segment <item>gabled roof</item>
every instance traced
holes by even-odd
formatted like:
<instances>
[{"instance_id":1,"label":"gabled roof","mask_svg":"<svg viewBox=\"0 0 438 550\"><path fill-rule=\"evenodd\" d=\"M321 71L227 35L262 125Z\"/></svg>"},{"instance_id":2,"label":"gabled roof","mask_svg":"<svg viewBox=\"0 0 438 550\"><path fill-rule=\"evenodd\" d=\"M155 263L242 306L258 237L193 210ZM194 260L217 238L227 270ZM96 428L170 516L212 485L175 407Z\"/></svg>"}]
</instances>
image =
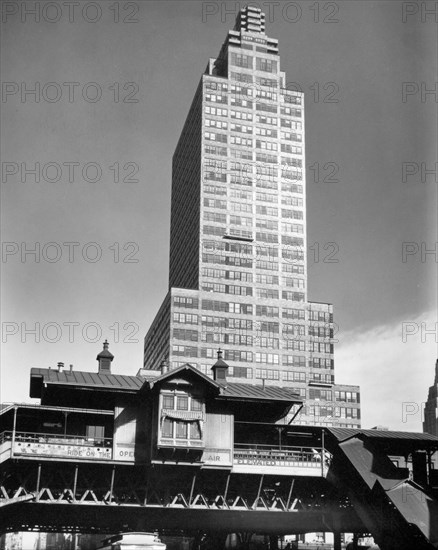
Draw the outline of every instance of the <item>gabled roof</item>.
<instances>
[{"instance_id":1,"label":"gabled roof","mask_svg":"<svg viewBox=\"0 0 438 550\"><path fill-rule=\"evenodd\" d=\"M150 390L164 382L176 377L183 377L189 374L215 391L217 398L226 400L269 401L296 403L302 403L301 398L290 389L273 386L265 386L223 381L218 382L209 377L188 363L177 368L170 370L160 376L153 378L137 376L96 373L81 371L60 371L55 369L31 368L31 382L30 397L41 397L41 386L45 384L89 389L99 389L109 391L136 393L141 390Z\"/></svg>"},{"instance_id":2,"label":"gabled roof","mask_svg":"<svg viewBox=\"0 0 438 550\"><path fill-rule=\"evenodd\" d=\"M219 389L220 385L215 381L188 363L187 363L177 368L169 371L154 379L149 381L149 386L151 389L155 386L160 384L165 381L174 378L179 375L184 374L190 373L196 377L197 377L203 382L209 385L214 388Z\"/></svg>"}]
</instances>

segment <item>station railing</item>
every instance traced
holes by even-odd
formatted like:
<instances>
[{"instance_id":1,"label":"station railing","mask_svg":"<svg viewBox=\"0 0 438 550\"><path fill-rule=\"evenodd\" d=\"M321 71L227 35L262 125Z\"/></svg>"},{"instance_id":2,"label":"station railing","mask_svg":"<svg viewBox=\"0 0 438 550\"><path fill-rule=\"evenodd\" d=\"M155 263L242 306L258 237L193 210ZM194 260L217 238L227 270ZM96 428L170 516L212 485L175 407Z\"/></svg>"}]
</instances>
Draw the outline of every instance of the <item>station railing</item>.
<instances>
[{"instance_id":1,"label":"station railing","mask_svg":"<svg viewBox=\"0 0 438 550\"><path fill-rule=\"evenodd\" d=\"M263 444L243 443L235 443L234 448L234 459L254 460L271 461L277 463L293 463L298 466L313 468L321 468L323 461L328 461L323 449L319 447L310 447L276 446Z\"/></svg>"},{"instance_id":2,"label":"station railing","mask_svg":"<svg viewBox=\"0 0 438 550\"><path fill-rule=\"evenodd\" d=\"M113 438L87 438L86 436L74 434L55 434L31 432L14 431L5 431L0 434L0 463L14 456L19 456L29 458L37 456L50 458L55 457L67 459L113 460Z\"/></svg>"}]
</instances>

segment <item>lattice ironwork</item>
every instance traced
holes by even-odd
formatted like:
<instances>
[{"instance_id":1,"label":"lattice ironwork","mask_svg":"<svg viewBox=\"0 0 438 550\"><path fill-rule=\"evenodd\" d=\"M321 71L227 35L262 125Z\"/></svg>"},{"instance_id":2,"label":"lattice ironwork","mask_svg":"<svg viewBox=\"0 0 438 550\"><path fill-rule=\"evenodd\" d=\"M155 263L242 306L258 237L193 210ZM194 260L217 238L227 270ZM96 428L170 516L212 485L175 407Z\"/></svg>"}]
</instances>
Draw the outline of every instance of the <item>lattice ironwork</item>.
<instances>
[{"instance_id":1,"label":"lattice ironwork","mask_svg":"<svg viewBox=\"0 0 438 550\"><path fill-rule=\"evenodd\" d=\"M358 521L347 498L334 490L324 478L297 478L278 476L231 474L227 471L201 470L197 468L160 466L144 467L46 462L21 461L5 466L0 477L0 505L2 509L1 530L40 528L41 519L31 519L36 508L40 510L39 516L44 518L44 530L59 529L61 524L64 531L93 531L112 532L116 522L122 528L127 525L137 528L140 523L152 528L164 521L163 514L166 510L174 523L184 525L187 517L187 526L207 526L211 529L223 530L233 521L244 514L245 521L259 530L274 524L285 531L288 523L305 513L309 521L314 516L315 529L324 524L325 519L339 513L349 515L351 521ZM104 527L111 515L110 527ZM20 516L16 510L25 510ZM57 513L54 524L50 523Z\"/></svg>"}]
</instances>

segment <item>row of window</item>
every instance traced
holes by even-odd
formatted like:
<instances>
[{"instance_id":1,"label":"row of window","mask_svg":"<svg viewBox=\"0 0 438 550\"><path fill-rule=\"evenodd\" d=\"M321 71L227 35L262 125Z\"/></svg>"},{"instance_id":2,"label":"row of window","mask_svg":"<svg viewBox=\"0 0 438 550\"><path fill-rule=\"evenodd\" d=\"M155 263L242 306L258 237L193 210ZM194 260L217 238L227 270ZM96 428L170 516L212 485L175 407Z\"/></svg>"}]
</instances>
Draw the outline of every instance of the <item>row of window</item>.
<instances>
[{"instance_id":1,"label":"row of window","mask_svg":"<svg viewBox=\"0 0 438 550\"><path fill-rule=\"evenodd\" d=\"M254 79L252 73L230 71L230 76L231 80L248 84L254 84ZM278 78L259 76L255 76L255 85L271 88L277 88L279 83ZM227 83L216 81L207 81L205 85L205 89L221 92L228 92L229 88ZM301 94L293 93L289 90L282 90L281 91L285 98L287 98L287 103L292 103L296 105L301 105ZM292 116L300 116L302 111L298 108L281 107L284 108L284 114L288 114ZM252 68L252 62L250 67L245 67L238 65L242 68ZM235 88L235 84L231 84L231 89ZM242 62L245 63L246 59Z\"/></svg>"},{"instance_id":2,"label":"row of window","mask_svg":"<svg viewBox=\"0 0 438 550\"><path fill-rule=\"evenodd\" d=\"M232 266L238 266L244 268L253 268L253 259L246 254L241 256L235 256L217 252L219 253L202 253L202 262L208 264L214 264ZM264 269L278 270L278 265L277 261L278 251L273 252L266 246L258 245L256 250L257 266ZM304 262L304 253L299 250L293 250L284 249L282 252L282 257L286 262L291 261L290 267L284 262L282 270L286 272L298 273L302 274L304 269L303 265L296 262Z\"/></svg>"},{"instance_id":3,"label":"row of window","mask_svg":"<svg viewBox=\"0 0 438 550\"><path fill-rule=\"evenodd\" d=\"M263 332L255 336L250 334L239 332L228 332L216 328L211 332L201 332L200 341L210 343L219 343L256 346L277 349L280 347L280 338L262 336ZM199 337L197 330L173 328L173 338L178 340L193 341L197 342ZM299 340L284 340L282 348L291 351L295 351L306 352L305 342ZM338 399L341 401L345 399ZM313 366L311 362L309 364Z\"/></svg>"},{"instance_id":4,"label":"row of window","mask_svg":"<svg viewBox=\"0 0 438 550\"><path fill-rule=\"evenodd\" d=\"M303 371L282 371L275 369L256 369L258 372L255 377L261 379L281 380L290 382L305 383L308 381L316 381L334 384L334 375L325 375L325 378L316 380L314 374ZM250 367L234 366L229 366L227 373L227 377L235 377L253 379L253 369ZM191 362L191 364L208 376L212 376L211 364L199 364ZM294 388L294 391L303 397L311 399L309 394L310 388L306 391L306 388ZM300 357L292 356L287 356L291 358L295 358L295 362L290 361L290 365L295 367L305 367L305 363L299 363ZM183 361L172 361L172 367L175 368L187 364ZM208 350L203 356L207 356L214 359L215 355L212 351ZM360 403L360 394L357 392L357 403ZM231 357L228 354L228 359Z\"/></svg>"},{"instance_id":5,"label":"row of window","mask_svg":"<svg viewBox=\"0 0 438 550\"><path fill-rule=\"evenodd\" d=\"M278 69L278 61L272 60L266 58L254 56L231 52L229 57L229 61L230 65L250 69L254 69L265 72L276 73ZM254 58L255 60L255 68L254 65Z\"/></svg>"},{"instance_id":6,"label":"row of window","mask_svg":"<svg viewBox=\"0 0 438 550\"><path fill-rule=\"evenodd\" d=\"M271 322L258 320L254 321L246 319L238 319L210 316L201 316L201 325L212 327L219 332L221 328L243 329L246 331L254 331L271 335L275 335L280 333L280 326L278 322ZM300 347L296 349L306 350L306 346L303 338L297 338L300 336L306 336L306 326L303 324L283 324L281 332L286 341ZM199 315L173 312L173 321L182 324L198 325L199 321ZM271 306L262 306L256 305L256 314L259 316L265 316L278 317L278 308ZM325 353L330 353L331 348L323 347L329 345L326 343L314 342L315 346L310 350ZM174 329L174 335L179 334L192 333L197 334L196 330L187 331L180 329ZM331 338L333 333L331 328L321 327L327 338ZM197 340L197 337L187 337L179 336L179 339ZM327 365L318 363L317 367L323 368Z\"/></svg>"},{"instance_id":7,"label":"row of window","mask_svg":"<svg viewBox=\"0 0 438 550\"><path fill-rule=\"evenodd\" d=\"M253 214L251 203L244 203L245 206L241 207L239 202L229 201L209 197L205 197L203 202L204 207L215 209L212 211L208 210L204 210L203 215L203 220L223 224L227 224L227 215L223 212L218 212L215 210L226 210L228 205L233 212L240 212ZM257 239L265 242L278 243L278 221L270 219L256 218L256 228L275 232L276 233L257 232ZM303 234L304 230L303 225L297 223L281 222L281 232L284 237L289 233L296 233ZM253 221L252 217L233 214L228 217L231 224L253 227ZM286 219L296 219L301 220L302 212L298 211L282 210L282 217ZM270 216L268 212L272 212L271 207L256 204L256 213ZM275 196L263 193L257 193L257 200L267 202L272 197L276 198ZM286 239L282 239L283 244L288 244L303 245L303 239L299 238L294 240ZM237 193L230 198L236 198ZM273 208L278 212L277 208Z\"/></svg>"},{"instance_id":8,"label":"row of window","mask_svg":"<svg viewBox=\"0 0 438 550\"><path fill-rule=\"evenodd\" d=\"M206 140L224 143L228 143L227 134L219 132L204 130L204 137ZM247 147L253 147L254 141L250 138L243 137L238 135L231 134L229 137L229 143ZM294 132L286 132L280 131L280 138L283 140L298 142L302 142L302 135ZM277 144L274 142L263 142L259 140L256 140L256 147L277 151ZM231 130L242 133L252 134L252 127L243 125L231 124ZM206 126L221 129L227 129L227 122L215 121L211 122ZM267 161L273 163L278 162L278 158L275 154L275 161ZM288 159L282 159L282 164L287 163ZM256 159L263 163L263 161L258 159L256 154ZM284 152L289 152L285 147ZM259 135L269 135L260 133Z\"/></svg>"},{"instance_id":9,"label":"row of window","mask_svg":"<svg viewBox=\"0 0 438 550\"><path fill-rule=\"evenodd\" d=\"M226 183L227 180L226 173L221 173L205 170L204 173L205 186L204 190L206 194L222 195L226 196L226 187L222 188L214 185L217 183ZM241 177L230 172L230 182L240 184L238 185L252 186L252 178L248 176ZM278 194L274 194L257 192L256 199L260 202L268 202L277 204L278 200ZM303 186L286 182L282 182L282 191L303 194ZM278 186L276 182L260 180L256 180L256 187L272 190L276 190ZM253 200L251 191L241 191L238 189L232 188L236 192L231 194L232 199L240 191L241 197L246 196L246 200ZM217 206L212 206L216 203L208 203L206 199L213 200L207 196L204 201L204 205L219 208L224 208L225 203L217 203ZM282 204L292 203L293 201L287 199L289 198L284 196L280 198ZM303 220L303 211L297 216L292 216ZM300 201L296 198L295 203L299 205ZM292 217L290 214L286 217Z\"/></svg>"},{"instance_id":10,"label":"row of window","mask_svg":"<svg viewBox=\"0 0 438 550\"><path fill-rule=\"evenodd\" d=\"M199 301L197 297L181 296L173 296L173 305L181 307L199 309ZM298 319L305 320L305 309L297 308L282 308L281 313L283 318L292 319ZM333 314L328 312L309 310L309 319L315 321L320 321L328 323L333 322ZM256 305L256 315L278 316L278 307L270 306ZM202 308L204 308L204 302L202 302Z\"/></svg>"},{"instance_id":11,"label":"row of window","mask_svg":"<svg viewBox=\"0 0 438 550\"><path fill-rule=\"evenodd\" d=\"M249 296L253 296L253 291L252 287L243 286L237 285L227 285L220 283L208 282L208 281L201 284L201 290L209 292L214 292L234 295Z\"/></svg>"},{"instance_id":12,"label":"row of window","mask_svg":"<svg viewBox=\"0 0 438 550\"><path fill-rule=\"evenodd\" d=\"M201 434L200 427L198 422L187 422L179 420L175 420L170 418L164 418L161 428L161 437L164 439L193 440L201 440Z\"/></svg>"}]
</instances>

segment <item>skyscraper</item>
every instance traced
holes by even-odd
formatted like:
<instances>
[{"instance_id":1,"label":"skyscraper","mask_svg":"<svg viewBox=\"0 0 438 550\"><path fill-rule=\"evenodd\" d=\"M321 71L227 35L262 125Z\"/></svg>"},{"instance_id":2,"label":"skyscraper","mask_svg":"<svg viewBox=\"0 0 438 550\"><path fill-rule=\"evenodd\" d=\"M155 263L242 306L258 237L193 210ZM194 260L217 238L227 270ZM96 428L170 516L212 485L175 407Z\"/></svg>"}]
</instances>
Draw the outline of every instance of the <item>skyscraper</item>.
<instances>
[{"instance_id":1,"label":"skyscraper","mask_svg":"<svg viewBox=\"0 0 438 550\"><path fill-rule=\"evenodd\" d=\"M423 431L430 434L434 435L438 435L438 359L435 365L435 376L434 383L429 389L427 403L426 401L424 412Z\"/></svg>"},{"instance_id":2,"label":"skyscraper","mask_svg":"<svg viewBox=\"0 0 438 550\"><path fill-rule=\"evenodd\" d=\"M355 386L335 386L333 350L333 309L331 304L308 302L307 294L304 93L287 89L286 76L280 69L278 41L265 35L265 17L260 9L249 6L240 11L234 29L230 30L217 58L211 58L198 86L173 157L169 283L169 291L145 338L144 368L155 369L165 360L171 369L188 362L209 375L219 346L223 351L223 358L230 366L228 374L241 382L282 385L295 388L307 403L298 421L305 423L351 426L360 426L359 388Z\"/></svg>"}]
</instances>

